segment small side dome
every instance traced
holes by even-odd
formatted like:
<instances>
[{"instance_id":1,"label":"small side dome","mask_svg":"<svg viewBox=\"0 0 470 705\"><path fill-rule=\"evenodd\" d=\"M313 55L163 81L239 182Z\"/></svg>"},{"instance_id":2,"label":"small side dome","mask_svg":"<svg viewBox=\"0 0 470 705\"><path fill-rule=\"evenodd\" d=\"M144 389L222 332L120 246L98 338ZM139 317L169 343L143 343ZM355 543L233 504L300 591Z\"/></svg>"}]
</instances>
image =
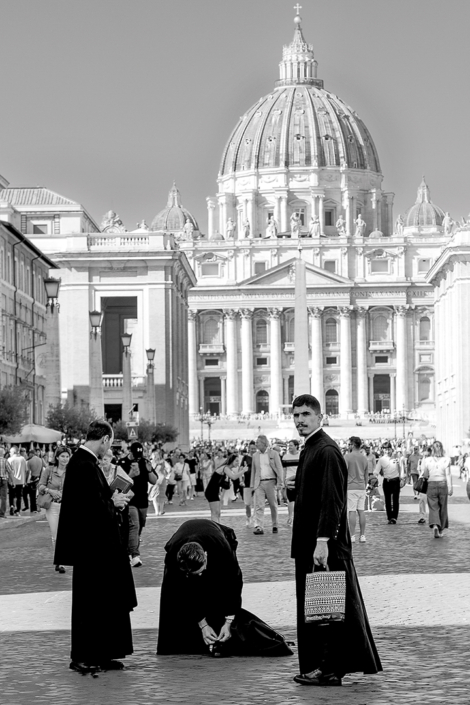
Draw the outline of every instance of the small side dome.
<instances>
[{"instance_id":1,"label":"small side dome","mask_svg":"<svg viewBox=\"0 0 470 705\"><path fill-rule=\"evenodd\" d=\"M167 206L156 215L151 224L151 231L184 232L187 221L193 226L193 232L199 232L199 228L196 220L189 211L182 206L180 193L174 181L168 197Z\"/></svg>"},{"instance_id":2,"label":"small side dome","mask_svg":"<svg viewBox=\"0 0 470 705\"><path fill-rule=\"evenodd\" d=\"M432 227L441 226L445 214L440 208L432 203L430 195L430 191L423 176L423 179L418 189L417 198L415 204L409 209L405 215L405 227Z\"/></svg>"}]
</instances>

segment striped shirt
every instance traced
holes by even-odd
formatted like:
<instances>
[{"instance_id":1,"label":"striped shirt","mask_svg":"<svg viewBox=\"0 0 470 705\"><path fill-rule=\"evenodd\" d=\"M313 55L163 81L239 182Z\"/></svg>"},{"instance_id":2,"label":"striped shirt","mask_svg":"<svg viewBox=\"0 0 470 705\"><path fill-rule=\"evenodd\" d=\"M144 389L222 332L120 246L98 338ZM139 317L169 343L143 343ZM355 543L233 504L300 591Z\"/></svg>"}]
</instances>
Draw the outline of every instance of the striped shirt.
<instances>
[{"instance_id":1,"label":"striped shirt","mask_svg":"<svg viewBox=\"0 0 470 705\"><path fill-rule=\"evenodd\" d=\"M0 460L0 480L8 480L13 485L13 472L8 460L3 457Z\"/></svg>"}]
</instances>

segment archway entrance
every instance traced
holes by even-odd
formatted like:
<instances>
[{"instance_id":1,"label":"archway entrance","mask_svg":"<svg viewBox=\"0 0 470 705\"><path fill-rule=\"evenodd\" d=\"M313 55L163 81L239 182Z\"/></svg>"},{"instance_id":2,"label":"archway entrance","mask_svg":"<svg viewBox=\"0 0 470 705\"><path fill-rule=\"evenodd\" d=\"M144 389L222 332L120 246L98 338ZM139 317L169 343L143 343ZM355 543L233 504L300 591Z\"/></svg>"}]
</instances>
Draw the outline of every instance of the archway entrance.
<instances>
[{"instance_id":1,"label":"archway entrance","mask_svg":"<svg viewBox=\"0 0 470 705\"><path fill-rule=\"evenodd\" d=\"M269 413L269 393L264 390L259 390L256 395L256 413Z\"/></svg>"},{"instance_id":2,"label":"archway entrance","mask_svg":"<svg viewBox=\"0 0 470 705\"><path fill-rule=\"evenodd\" d=\"M339 398L338 393L335 389L331 389L326 392L325 399L325 413L328 415L337 415L339 412Z\"/></svg>"},{"instance_id":3,"label":"archway entrance","mask_svg":"<svg viewBox=\"0 0 470 705\"><path fill-rule=\"evenodd\" d=\"M382 374L380 375L374 375L373 382L374 408L374 412L381 412L385 411L389 412L391 404L390 397L390 375Z\"/></svg>"},{"instance_id":4,"label":"archway entrance","mask_svg":"<svg viewBox=\"0 0 470 705\"><path fill-rule=\"evenodd\" d=\"M212 415L219 415L221 412L221 381L220 377L209 377L204 380L204 402L203 409L204 413L209 413Z\"/></svg>"}]
</instances>

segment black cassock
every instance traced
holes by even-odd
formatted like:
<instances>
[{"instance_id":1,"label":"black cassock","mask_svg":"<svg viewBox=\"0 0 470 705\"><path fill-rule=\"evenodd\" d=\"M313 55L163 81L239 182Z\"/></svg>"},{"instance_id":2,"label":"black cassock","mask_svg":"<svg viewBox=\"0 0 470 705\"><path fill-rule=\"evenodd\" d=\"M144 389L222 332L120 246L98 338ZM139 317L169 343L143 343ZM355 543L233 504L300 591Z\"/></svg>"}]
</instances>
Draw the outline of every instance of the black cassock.
<instances>
[{"instance_id":1,"label":"black cassock","mask_svg":"<svg viewBox=\"0 0 470 705\"><path fill-rule=\"evenodd\" d=\"M204 643L198 622L205 619L218 635L227 616L235 615L230 639L224 643L224 653L234 655L282 656L293 654L283 637L254 615L242 608L242 595L243 579L236 555L237 541L234 530L206 519L196 519L184 522L165 546L166 553L164 575L161 590L160 615L157 654L193 654L208 653L208 648ZM188 542L198 542L207 553L207 567L200 576L187 576L178 568L177 555L181 547Z\"/></svg>"},{"instance_id":2,"label":"black cassock","mask_svg":"<svg viewBox=\"0 0 470 705\"><path fill-rule=\"evenodd\" d=\"M356 672L376 673L382 669L369 624L353 561L347 509L347 468L339 447L321 428L306 441L305 447L301 454L296 477L296 496L292 542L292 556L295 560L296 576L298 642L300 673L308 673L326 663L339 675ZM313 555L318 537L328 538L328 565L330 570L344 570L346 574L346 610L344 623L335 623L325 626L304 623L304 604L306 575L313 571Z\"/></svg>"},{"instance_id":3,"label":"black cassock","mask_svg":"<svg viewBox=\"0 0 470 705\"><path fill-rule=\"evenodd\" d=\"M122 543L116 510L111 498L112 493L94 455L85 449L78 449L69 461L64 483L55 554L53 563L73 566L72 591L71 659L75 661L98 665L112 659L119 659L133 653L130 613L137 604L133 578L126 546Z\"/></svg>"}]
</instances>

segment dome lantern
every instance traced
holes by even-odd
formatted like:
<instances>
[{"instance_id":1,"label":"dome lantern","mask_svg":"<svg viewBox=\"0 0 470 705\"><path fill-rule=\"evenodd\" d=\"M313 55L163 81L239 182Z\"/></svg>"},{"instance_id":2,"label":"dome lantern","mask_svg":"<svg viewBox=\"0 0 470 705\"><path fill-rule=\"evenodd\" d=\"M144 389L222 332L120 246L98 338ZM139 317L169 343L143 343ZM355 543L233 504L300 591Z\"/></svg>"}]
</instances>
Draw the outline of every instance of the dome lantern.
<instances>
[{"instance_id":1,"label":"dome lantern","mask_svg":"<svg viewBox=\"0 0 470 705\"><path fill-rule=\"evenodd\" d=\"M279 65L280 69L280 79L275 83L276 87L295 85L313 85L319 88L323 88L323 81L317 78L317 62L314 57L313 45L307 43L304 38L301 26L301 16L298 14L301 7L298 3L295 7L297 14L294 20L295 28L293 41L288 45L284 45L283 50L283 58Z\"/></svg>"},{"instance_id":2,"label":"dome lantern","mask_svg":"<svg viewBox=\"0 0 470 705\"><path fill-rule=\"evenodd\" d=\"M422 181L418 188L417 197L414 205L409 209L405 215L405 227L432 227L441 226L444 216L444 212L432 202L429 188L423 175Z\"/></svg>"}]
</instances>

